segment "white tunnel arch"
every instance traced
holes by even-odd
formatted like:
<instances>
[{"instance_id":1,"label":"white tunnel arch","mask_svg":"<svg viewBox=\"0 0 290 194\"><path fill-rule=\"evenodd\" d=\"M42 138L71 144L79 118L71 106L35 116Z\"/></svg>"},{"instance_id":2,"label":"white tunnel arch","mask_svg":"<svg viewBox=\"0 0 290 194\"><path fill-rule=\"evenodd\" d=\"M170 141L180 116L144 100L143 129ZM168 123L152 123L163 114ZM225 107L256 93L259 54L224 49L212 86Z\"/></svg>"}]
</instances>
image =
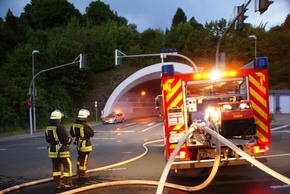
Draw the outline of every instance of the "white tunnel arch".
<instances>
[{"instance_id":1,"label":"white tunnel arch","mask_svg":"<svg viewBox=\"0 0 290 194\"><path fill-rule=\"evenodd\" d=\"M117 86L115 90L113 91L105 105L104 110L104 115L107 115L112 112L116 104L120 97L121 97L131 89L136 86L147 81L148 81L160 78L160 76L161 70L163 65L173 65L174 67L174 71L180 73L192 73L194 72L193 68L188 65L180 63L172 62L168 62L164 63L160 63L151 65L139 70L130 76Z\"/></svg>"}]
</instances>

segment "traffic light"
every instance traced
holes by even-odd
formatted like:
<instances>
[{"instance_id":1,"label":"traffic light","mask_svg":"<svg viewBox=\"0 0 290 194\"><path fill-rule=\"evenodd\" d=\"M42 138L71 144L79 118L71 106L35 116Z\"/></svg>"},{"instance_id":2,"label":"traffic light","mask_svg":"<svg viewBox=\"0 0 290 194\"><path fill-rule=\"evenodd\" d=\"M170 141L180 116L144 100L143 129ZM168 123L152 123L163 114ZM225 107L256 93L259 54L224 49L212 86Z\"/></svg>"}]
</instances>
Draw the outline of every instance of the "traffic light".
<instances>
[{"instance_id":1,"label":"traffic light","mask_svg":"<svg viewBox=\"0 0 290 194\"><path fill-rule=\"evenodd\" d=\"M244 9L244 4L242 5L237 7L237 14L241 14L240 15L238 18L237 23L237 27L235 27L239 30L243 30L244 28L244 20L249 16L245 16L244 13L249 9Z\"/></svg>"},{"instance_id":2,"label":"traffic light","mask_svg":"<svg viewBox=\"0 0 290 194\"><path fill-rule=\"evenodd\" d=\"M27 104L29 108L31 105L31 96L28 92L27 97Z\"/></svg>"},{"instance_id":3,"label":"traffic light","mask_svg":"<svg viewBox=\"0 0 290 194\"><path fill-rule=\"evenodd\" d=\"M122 64L122 56L126 55L124 54L120 51L116 49L115 50L115 66L121 66Z\"/></svg>"},{"instance_id":4,"label":"traffic light","mask_svg":"<svg viewBox=\"0 0 290 194\"><path fill-rule=\"evenodd\" d=\"M264 13L273 2L274 1L264 0L259 0L258 9L258 10L260 13L260 15Z\"/></svg>"},{"instance_id":5,"label":"traffic light","mask_svg":"<svg viewBox=\"0 0 290 194\"><path fill-rule=\"evenodd\" d=\"M31 102L30 98L28 98L27 103L28 107L30 107L31 106Z\"/></svg>"},{"instance_id":6,"label":"traffic light","mask_svg":"<svg viewBox=\"0 0 290 194\"><path fill-rule=\"evenodd\" d=\"M86 68L87 62L87 54L80 54L80 59L79 64L80 62L79 66L80 70L84 70Z\"/></svg>"}]
</instances>

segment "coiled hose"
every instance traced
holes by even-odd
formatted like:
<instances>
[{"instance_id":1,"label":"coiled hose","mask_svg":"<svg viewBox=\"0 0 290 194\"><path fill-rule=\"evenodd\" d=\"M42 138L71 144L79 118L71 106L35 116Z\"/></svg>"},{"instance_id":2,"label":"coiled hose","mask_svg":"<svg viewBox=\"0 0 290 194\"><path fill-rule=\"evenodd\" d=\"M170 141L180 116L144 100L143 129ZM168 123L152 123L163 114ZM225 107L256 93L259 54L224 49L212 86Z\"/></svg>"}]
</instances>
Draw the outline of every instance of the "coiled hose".
<instances>
[{"instance_id":1,"label":"coiled hose","mask_svg":"<svg viewBox=\"0 0 290 194\"><path fill-rule=\"evenodd\" d=\"M214 130L208 127L201 128L204 130L217 140L216 145L216 152L215 161L211 172L208 178L201 184L197 186L184 186L165 182L167 176L172 162L175 156L178 152L180 148L187 138L190 133L194 132L195 127L191 128L180 141L167 163L163 171L160 181L140 180L130 180L116 181L91 185L64 192L61 194L67 194L78 193L84 191L100 188L113 186L126 185L147 185L158 186L156 194L162 193L164 187L186 191L196 191L202 189L208 185L213 179L216 173L219 166L220 158L220 142L222 142L236 152L241 156L262 170L281 181L289 185L290 185L290 179L276 172L264 165L241 150L232 143L217 133L216 125L212 125ZM149 144L163 141L163 139L159 140L156 140L144 143L143 146L145 149L144 153L134 158L130 159L126 161L103 167L90 170L88 170L88 173L95 172L112 168L126 164L132 162L141 158L147 154L148 150L146 146ZM47 182L52 181L52 178L49 178L31 182L16 186L0 191L0 193L7 193L14 190Z\"/></svg>"},{"instance_id":2,"label":"coiled hose","mask_svg":"<svg viewBox=\"0 0 290 194\"><path fill-rule=\"evenodd\" d=\"M127 185L150 185L154 186L158 185L157 192L155 193L159 194L162 193L164 187L176 189L184 191L191 191L189 192L200 190L207 186L213 179L216 173L219 166L220 158L220 143L222 142L228 146L233 150L257 167L274 177L289 185L290 185L290 179L276 172L269 168L250 156L232 143L217 133L217 129L215 125L210 118L212 126L214 130L208 127L203 127L202 129L209 133L214 138L217 140L216 145L216 158L211 172L208 178L201 184L197 186L185 186L174 184L169 183L165 183L165 181L173 159L178 152L181 146L185 141L188 135L196 129L194 127L189 130L184 137L180 140L178 144L167 163L164 169L161 177L159 182L155 181L134 180L112 181L114 182L103 183L92 185L61 193L63 194L70 194L95 189L112 186Z\"/></svg>"},{"instance_id":3,"label":"coiled hose","mask_svg":"<svg viewBox=\"0 0 290 194\"><path fill-rule=\"evenodd\" d=\"M181 147L187 139L187 138L190 134L196 130L197 124L192 126L179 142L172 154L165 167L159 182L158 181L138 180L132 180L114 181L105 183L101 183L79 188L61 193L62 194L70 194L77 193L89 190L101 188L106 187L124 185L147 185L158 186L156 194L157 193L158 194L162 193L164 186L168 188L176 189L184 191L197 191L202 189L209 185L215 176L219 166L220 160L220 143L218 140L216 143L216 150L215 161L211 172L209 176L204 182L197 186L184 186L176 184L169 183L165 183L165 181L168 175L168 173L173 162L177 154ZM213 123L211 119L210 118L210 122L214 129L215 130L217 130L217 126Z\"/></svg>"},{"instance_id":4,"label":"coiled hose","mask_svg":"<svg viewBox=\"0 0 290 194\"><path fill-rule=\"evenodd\" d=\"M102 167L89 170L86 172L89 173L96 172L113 168L135 161L143 157L148 153L148 149L146 146L146 145L159 142L163 142L163 139L158 139L160 140L155 140L147 142L144 143L143 146L145 150L142 154L138 156L122 162ZM17 190L23 188L36 185L45 183L53 181L53 177L49 178L33 181L26 183L25 183L8 188L5 189L0 191L0 194L9 193L9 192ZM75 174L74 172L73 176L77 176L76 172Z\"/></svg>"}]
</instances>

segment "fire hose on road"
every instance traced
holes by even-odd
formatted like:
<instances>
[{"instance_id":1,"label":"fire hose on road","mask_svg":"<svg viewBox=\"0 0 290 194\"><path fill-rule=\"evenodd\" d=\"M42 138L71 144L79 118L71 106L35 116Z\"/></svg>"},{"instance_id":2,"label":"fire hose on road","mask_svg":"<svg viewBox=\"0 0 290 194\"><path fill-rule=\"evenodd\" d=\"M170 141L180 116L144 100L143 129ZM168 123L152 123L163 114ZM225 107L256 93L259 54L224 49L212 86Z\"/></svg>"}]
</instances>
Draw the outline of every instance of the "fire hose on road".
<instances>
[{"instance_id":1,"label":"fire hose on road","mask_svg":"<svg viewBox=\"0 0 290 194\"><path fill-rule=\"evenodd\" d=\"M254 165L267 173L272 176L289 185L290 185L290 179L274 171L258 161L250 156L232 143L226 139L216 132L216 126L214 125L215 130L205 126L201 128L210 134L217 140L216 145L216 154L215 161L210 174L208 178L204 182L199 185L195 186L184 186L165 182L169 171L175 157L179 150L186 140L189 135L196 130L196 127L194 126L188 130L188 131L179 142L167 163L164 169L161 177L159 182L155 181L137 180L131 180L115 181L106 183L102 183L80 188L62 193L63 194L69 194L105 187L123 185L158 185L156 194L162 194L162 192L164 187L176 189L184 191L197 191L202 189L209 185L215 176L219 166L220 158L220 144L221 142L225 144Z\"/></svg>"},{"instance_id":2,"label":"fire hose on road","mask_svg":"<svg viewBox=\"0 0 290 194\"><path fill-rule=\"evenodd\" d=\"M156 194L161 194L164 187L186 191L197 191L202 189L209 185L215 176L219 166L220 160L220 143L222 142L234 151L254 165L270 175L283 182L290 185L290 179L274 171L250 156L232 143L216 132L216 129L212 129L204 125L202 128L204 130L212 136L216 140L216 152L215 161L210 174L208 178L204 182L199 185L195 186L184 186L165 182L174 159L179 150L186 140L189 135L196 130L196 126L191 127L188 131L179 142L177 146L172 154L165 167L159 181L143 180L131 180L115 181L91 185L64 192L61 194L68 194L77 193L89 190L100 188L113 186L128 185L147 185L158 186ZM143 146L145 148L145 152L142 154L126 161L99 168L93 169L88 171L89 173L96 172L104 170L109 169L129 163L137 160L143 157L147 154L148 150L147 145L152 143L161 142L164 140L162 139L160 140L156 140L144 143ZM6 193L22 188L39 184L52 181L52 178L44 179L16 186L0 191L0 193Z\"/></svg>"},{"instance_id":3,"label":"fire hose on road","mask_svg":"<svg viewBox=\"0 0 290 194\"><path fill-rule=\"evenodd\" d=\"M166 167L164 168L163 173L159 182L158 181L142 180L131 180L115 181L97 184L87 186L64 192L61 194L70 194L77 193L89 190L105 187L115 186L122 185L147 185L158 186L157 193L162 193L163 188L164 186L168 188L176 189L186 191L197 191L202 189L209 185L215 176L219 166L220 160L220 142L218 141L216 142L217 144L216 150L215 161L211 172L208 178L201 184L197 186L192 187L188 187L176 184L169 183L165 183L167 176L173 161L176 155L183 144L186 140L189 134L190 134L195 131L197 126L193 126L187 133L179 142L179 143L175 149L167 163ZM99 169L95 169L94 172L99 171ZM115 168L115 165L111 165L114 166ZM148 142L151 143L153 142Z\"/></svg>"},{"instance_id":4,"label":"fire hose on road","mask_svg":"<svg viewBox=\"0 0 290 194\"><path fill-rule=\"evenodd\" d=\"M220 142L224 143L226 145L241 156L243 157L255 166L259 168L270 175L283 182L289 185L290 185L290 179L282 175L266 166L260 162L243 151L235 145L228 140L226 139L215 131L208 127L205 126L201 128L211 135ZM183 138L179 142L176 148L167 163L165 167L159 182L156 194L161 194L163 190L163 187L166 186L165 181L167 177L169 171L175 157L181 147L186 140L187 138L195 129L194 128L189 130ZM218 167L216 163L217 157L216 158L211 173L206 181L200 185L191 187L189 187L179 186L174 188L186 191L195 191L203 189L206 186L211 182L215 175L215 168L219 168ZM217 144L217 149L221 148L220 147L220 143L218 146Z\"/></svg>"},{"instance_id":5,"label":"fire hose on road","mask_svg":"<svg viewBox=\"0 0 290 194\"><path fill-rule=\"evenodd\" d=\"M220 142L218 141L216 142L217 144L215 160L212 170L208 178L201 184L197 186L192 187L188 187L176 184L169 183L165 183L167 176L173 161L176 155L183 144L186 140L189 134L190 134L195 131L197 126L194 126L188 131L186 135L182 138L172 154L164 170L161 178L159 182L158 181L142 180L130 180L116 181L110 182L91 185L84 187L64 192L61 194L71 194L94 189L105 187L115 186L122 185L147 185L158 186L157 194L158 193L162 193L163 187L165 186L169 188L181 190L186 191L195 191L200 190L206 187L212 181L215 176L219 166L220 160ZM94 170L95 171L99 169Z\"/></svg>"}]
</instances>

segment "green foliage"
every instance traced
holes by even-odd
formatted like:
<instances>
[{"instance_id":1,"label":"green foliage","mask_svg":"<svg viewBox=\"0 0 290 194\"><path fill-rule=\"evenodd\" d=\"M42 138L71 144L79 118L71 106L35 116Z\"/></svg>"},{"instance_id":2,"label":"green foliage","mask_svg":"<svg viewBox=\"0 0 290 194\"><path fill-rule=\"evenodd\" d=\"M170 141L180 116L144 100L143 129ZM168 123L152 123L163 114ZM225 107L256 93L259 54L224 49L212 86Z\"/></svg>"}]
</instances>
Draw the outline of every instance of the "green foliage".
<instances>
[{"instance_id":1,"label":"green foliage","mask_svg":"<svg viewBox=\"0 0 290 194\"><path fill-rule=\"evenodd\" d=\"M290 71L290 53L289 44L285 43L285 40L289 40L290 38L290 30L270 30L268 34L267 39L268 44L266 45L267 51L264 51L264 54L268 53L272 56L269 58L271 66L269 68L269 75L270 75L269 79L270 87L274 89L290 89L290 84L287 80L289 79Z\"/></svg>"},{"instance_id":2,"label":"green foliage","mask_svg":"<svg viewBox=\"0 0 290 194\"><path fill-rule=\"evenodd\" d=\"M192 26L188 23L182 23L180 24L174 28L167 34L165 42L167 48L177 48L178 51L182 53L184 51L185 51L188 45L191 44L190 40L193 34L193 30Z\"/></svg>"},{"instance_id":3,"label":"green foliage","mask_svg":"<svg viewBox=\"0 0 290 194\"><path fill-rule=\"evenodd\" d=\"M6 16L6 20L5 24L1 19L0 22L0 64L0 68L5 61L9 53L13 50L17 43L20 39L18 34L17 23L18 20L8 8L8 11Z\"/></svg>"},{"instance_id":4,"label":"green foliage","mask_svg":"<svg viewBox=\"0 0 290 194\"><path fill-rule=\"evenodd\" d=\"M72 16L75 16L80 18L81 16L80 12L70 3L66 0L31 0L31 4L26 5L24 9L25 11L23 16L26 23L32 28L36 30L39 29L47 29L56 27L61 26L67 24Z\"/></svg>"},{"instance_id":5,"label":"green foliage","mask_svg":"<svg viewBox=\"0 0 290 194\"><path fill-rule=\"evenodd\" d=\"M227 22L223 17L222 19L218 21L216 20L217 21L206 22L205 27L205 28L209 30L213 35L218 37L221 36L226 29L228 27Z\"/></svg>"},{"instance_id":6,"label":"green foliage","mask_svg":"<svg viewBox=\"0 0 290 194\"><path fill-rule=\"evenodd\" d=\"M140 36L139 42L141 50L145 53L149 53L153 51L155 53L156 53L160 52L160 48L164 47L163 46L164 38L163 32L161 30L155 29L157 30L152 29L148 29L144 31Z\"/></svg>"},{"instance_id":7,"label":"green foliage","mask_svg":"<svg viewBox=\"0 0 290 194\"><path fill-rule=\"evenodd\" d=\"M127 25L128 20L124 18L119 16L111 10L109 5L107 5L99 0L98 1L94 1L89 4L89 7L86 8L86 11L85 18L90 19L93 25L102 25L107 23L111 21L115 21L120 25Z\"/></svg>"},{"instance_id":8,"label":"green foliage","mask_svg":"<svg viewBox=\"0 0 290 194\"><path fill-rule=\"evenodd\" d=\"M22 121L28 121L27 113L27 95L30 82L28 80L28 75L31 79L31 70L30 55L26 56L28 51L30 54L31 48L28 46L21 46L16 48L14 54L8 57L8 62L4 64L1 70L1 96L0 100L3 104L2 105L0 114L1 122L1 127L6 128L15 126L19 126L24 128L26 125Z\"/></svg>"},{"instance_id":9,"label":"green foliage","mask_svg":"<svg viewBox=\"0 0 290 194\"><path fill-rule=\"evenodd\" d=\"M179 25L180 24L185 23L187 22L187 18L184 12L181 8L178 8L174 16L173 15L172 24L171 28L173 28Z\"/></svg>"},{"instance_id":10,"label":"green foliage","mask_svg":"<svg viewBox=\"0 0 290 194\"><path fill-rule=\"evenodd\" d=\"M220 37L229 25L225 19L206 23L204 27L192 17L188 22L183 10L179 8L173 17L171 29L164 32L160 29L148 29L139 33L135 24L128 24L127 19L120 16L107 5L99 0L91 2L86 10L86 14L82 15L72 4L65 0L31 0L31 3L26 5L23 12L19 18L14 16L11 10L7 10L6 21L0 20L0 101L1 105L0 114L0 131L12 131L21 129L27 131L29 124L27 100L27 95L32 78L32 50L39 50L40 54L34 56L35 62L35 73L50 68L78 61L78 57L81 53L88 55L88 70L80 71L77 63L40 74L35 78L35 84L37 91L36 102L37 128L46 126L50 113L56 108L65 113L65 121L69 122L73 119L80 108L85 107L94 112L93 102L98 100L98 107L101 111L109 96L121 81L142 67L160 62L160 57L127 58L123 60L123 66L114 69L114 50L118 49L129 55L158 53L163 48L177 48L178 52L190 58L199 66L213 67L215 58L216 45ZM289 19L288 14L284 25L273 27L270 31L265 31L265 24L255 28L247 24L245 31L231 31L225 38L221 47L221 51L226 52L227 66L236 69L254 59L254 41L247 38L253 34L257 36L257 56L268 56L270 64L269 69L269 81L271 89L290 89L290 85L287 81L290 74L290 53L289 44L285 43L290 40ZM172 60L169 56L166 60ZM176 61L181 59L172 59Z\"/></svg>"}]
</instances>

